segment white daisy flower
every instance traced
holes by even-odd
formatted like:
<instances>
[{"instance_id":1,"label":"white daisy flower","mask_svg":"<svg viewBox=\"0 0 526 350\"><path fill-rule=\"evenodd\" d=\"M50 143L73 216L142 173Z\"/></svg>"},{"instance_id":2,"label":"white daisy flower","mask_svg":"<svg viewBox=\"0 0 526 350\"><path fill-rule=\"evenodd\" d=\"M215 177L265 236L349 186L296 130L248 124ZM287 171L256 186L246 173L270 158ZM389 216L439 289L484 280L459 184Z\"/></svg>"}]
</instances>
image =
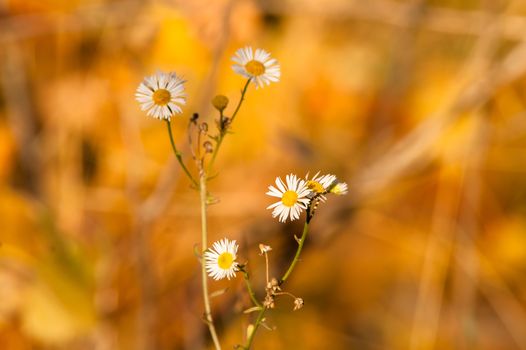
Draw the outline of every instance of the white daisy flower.
<instances>
[{"instance_id":1,"label":"white daisy flower","mask_svg":"<svg viewBox=\"0 0 526 350\"><path fill-rule=\"evenodd\" d=\"M325 194L337 180L336 176L331 174L319 175L320 171L314 175L312 179L309 179L308 174L306 177L307 187L317 194Z\"/></svg>"},{"instance_id":2,"label":"white daisy flower","mask_svg":"<svg viewBox=\"0 0 526 350\"><path fill-rule=\"evenodd\" d=\"M209 276L216 280L219 280L225 278L229 279L236 276L236 272L238 269L238 264L236 261L236 254L239 246L237 245L235 240L229 240L225 238L221 240L214 242L212 248L207 249L204 253L203 256L205 263L205 267Z\"/></svg>"},{"instance_id":3,"label":"white daisy flower","mask_svg":"<svg viewBox=\"0 0 526 350\"><path fill-rule=\"evenodd\" d=\"M282 181L280 177L276 177L276 184L277 188L273 186L268 186L269 190L266 194L270 196L281 198L279 199L281 200L267 207L267 209L273 209L272 216L275 217L279 216L279 221L284 223L289 216L291 221L299 218L300 213L305 209L309 203L310 199L307 197L311 192L307 186L305 180L298 179L296 175L291 174L286 176L286 184Z\"/></svg>"},{"instance_id":4,"label":"white daisy flower","mask_svg":"<svg viewBox=\"0 0 526 350\"><path fill-rule=\"evenodd\" d=\"M232 59L235 63L232 67L235 72L251 79L257 88L271 83L269 82L278 82L280 77L280 67L276 59L270 57L271 54L262 49L256 49L254 54L252 47L246 47L244 48L238 49Z\"/></svg>"},{"instance_id":5,"label":"white daisy flower","mask_svg":"<svg viewBox=\"0 0 526 350\"><path fill-rule=\"evenodd\" d=\"M344 195L348 193L348 186L346 183L342 182L343 183L338 183L333 187L331 188L330 193L332 193L338 195Z\"/></svg>"},{"instance_id":6,"label":"white daisy flower","mask_svg":"<svg viewBox=\"0 0 526 350\"><path fill-rule=\"evenodd\" d=\"M135 96L140 105L142 110L147 112L147 115L159 119L165 119L169 121L172 116L177 113L182 113L181 105L185 105L186 103L184 88L184 80L179 77L173 72L170 73L159 72L144 79L137 88Z\"/></svg>"}]
</instances>

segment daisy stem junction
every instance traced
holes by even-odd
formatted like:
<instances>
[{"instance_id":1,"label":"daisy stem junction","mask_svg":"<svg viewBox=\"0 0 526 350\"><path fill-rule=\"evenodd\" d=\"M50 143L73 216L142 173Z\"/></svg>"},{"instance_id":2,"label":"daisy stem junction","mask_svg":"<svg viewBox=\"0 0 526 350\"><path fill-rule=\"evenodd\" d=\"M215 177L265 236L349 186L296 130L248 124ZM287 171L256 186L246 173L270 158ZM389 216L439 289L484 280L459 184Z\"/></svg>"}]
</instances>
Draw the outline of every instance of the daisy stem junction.
<instances>
[{"instance_id":1,"label":"daisy stem junction","mask_svg":"<svg viewBox=\"0 0 526 350\"><path fill-rule=\"evenodd\" d=\"M241 92L241 96L239 101L228 123L225 123L222 111L220 114L220 126L219 135L217 136L216 145L213 152L208 168L208 172L211 172L213 168L213 165L217 156L218 151L223 141L223 140L227 133L230 126L233 122L245 98L251 78L249 78L245 84Z\"/></svg>"},{"instance_id":2,"label":"daisy stem junction","mask_svg":"<svg viewBox=\"0 0 526 350\"><path fill-rule=\"evenodd\" d=\"M201 260L201 267L202 285L205 314L205 320L207 324L216 350L220 350L221 348L215 327L213 321L211 311L210 296L209 298L207 273L203 257ZM200 167L199 187L200 195L201 222L202 246L202 252L206 251L208 247L207 226L207 178L205 170L204 172L202 161Z\"/></svg>"},{"instance_id":3,"label":"daisy stem junction","mask_svg":"<svg viewBox=\"0 0 526 350\"><path fill-rule=\"evenodd\" d=\"M183 170L191 181L195 187L199 187L197 182L193 177L185 165L182 158L182 154L176 148L174 140L170 121L166 119L166 123L172 148L177 159Z\"/></svg>"}]
</instances>

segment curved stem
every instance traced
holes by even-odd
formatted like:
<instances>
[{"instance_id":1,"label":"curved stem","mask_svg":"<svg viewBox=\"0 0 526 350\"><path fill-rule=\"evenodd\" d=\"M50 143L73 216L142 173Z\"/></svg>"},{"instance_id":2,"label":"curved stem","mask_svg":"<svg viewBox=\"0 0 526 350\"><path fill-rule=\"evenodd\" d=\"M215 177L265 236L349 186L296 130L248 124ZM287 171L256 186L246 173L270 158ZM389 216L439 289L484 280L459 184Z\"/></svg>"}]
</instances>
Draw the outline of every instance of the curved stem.
<instances>
[{"instance_id":1,"label":"curved stem","mask_svg":"<svg viewBox=\"0 0 526 350\"><path fill-rule=\"evenodd\" d=\"M295 267L299 260L299 257L303 248L304 243L308 233L309 224L309 220L306 220L304 226L302 235L298 243L298 247L295 255L289 267L281 279L280 284L284 283L288 278Z\"/></svg>"},{"instance_id":2,"label":"curved stem","mask_svg":"<svg viewBox=\"0 0 526 350\"><path fill-rule=\"evenodd\" d=\"M243 90L242 90L240 99L233 114L232 115L230 123L232 123L234 120L240 108L243 101L249 85L251 78L249 78L245 84Z\"/></svg>"},{"instance_id":3,"label":"curved stem","mask_svg":"<svg viewBox=\"0 0 526 350\"><path fill-rule=\"evenodd\" d=\"M201 268L202 284L203 296L205 311L205 319L215 346L216 350L220 350L221 348L213 321L211 312L210 299L208 289L208 283L207 274L204 261L201 258ZM200 193L201 215L202 250L203 253L208 248L207 227L207 197L206 174L201 165L199 181L200 179L199 187Z\"/></svg>"},{"instance_id":4,"label":"curved stem","mask_svg":"<svg viewBox=\"0 0 526 350\"><path fill-rule=\"evenodd\" d=\"M199 187L197 182L193 177L185 165L182 159L182 155L176 148L172 132L170 121L166 119L166 123L172 148L177 159L183 170L191 181L195 187Z\"/></svg>"},{"instance_id":5,"label":"curved stem","mask_svg":"<svg viewBox=\"0 0 526 350\"><path fill-rule=\"evenodd\" d=\"M251 78L249 78L245 84L241 92L241 96L239 101L237 105L227 126L223 128L223 114L221 111L220 118L220 124L221 126L220 133L218 136L216 146L213 152L208 168L208 173L213 169L213 165L217 156L218 151L223 141L223 140L227 133L229 127L233 122L244 100Z\"/></svg>"},{"instance_id":6,"label":"curved stem","mask_svg":"<svg viewBox=\"0 0 526 350\"><path fill-rule=\"evenodd\" d=\"M243 270L244 276L244 280L245 280L248 292L251 299L254 304L259 307L262 307L262 304L258 301L254 292L252 288L249 280L249 276L248 272L244 271Z\"/></svg>"}]
</instances>

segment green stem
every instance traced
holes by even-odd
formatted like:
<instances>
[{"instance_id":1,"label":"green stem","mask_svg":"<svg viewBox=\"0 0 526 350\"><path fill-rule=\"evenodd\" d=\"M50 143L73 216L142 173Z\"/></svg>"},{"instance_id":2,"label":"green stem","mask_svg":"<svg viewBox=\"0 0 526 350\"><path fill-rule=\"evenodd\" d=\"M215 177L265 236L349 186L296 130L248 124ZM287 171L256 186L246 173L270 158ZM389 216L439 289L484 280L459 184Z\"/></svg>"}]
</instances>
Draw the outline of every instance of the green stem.
<instances>
[{"instance_id":1,"label":"green stem","mask_svg":"<svg viewBox=\"0 0 526 350\"><path fill-rule=\"evenodd\" d=\"M289 277L299 260L299 257L303 248L304 243L308 233L309 224L309 220L307 219L304 225L303 232L301 237L298 243L298 247L295 255L289 267L281 279L280 284L284 283Z\"/></svg>"},{"instance_id":2,"label":"green stem","mask_svg":"<svg viewBox=\"0 0 526 350\"><path fill-rule=\"evenodd\" d=\"M213 165L217 156L218 151L223 141L223 140L227 133L228 129L233 122L244 100L251 78L249 78L245 84L243 90L242 90L240 99L233 113L228 125L223 130L223 122L222 124L223 115L221 111L220 118L220 122L221 128L220 133L217 140L216 146L213 152L208 168L209 173L213 170Z\"/></svg>"},{"instance_id":3,"label":"green stem","mask_svg":"<svg viewBox=\"0 0 526 350\"><path fill-rule=\"evenodd\" d=\"M263 319L265 313L267 309L266 308L262 308L258 315L258 316L254 325L254 327L247 340L247 344L244 348L245 350L249 350L252 345L255 334Z\"/></svg>"},{"instance_id":4,"label":"green stem","mask_svg":"<svg viewBox=\"0 0 526 350\"><path fill-rule=\"evenodd\" d=\"M211 172L213 168L213 165L217 156L218 151L226 134L226 132L221 131L219 136L217 140L216 146L214 149L210 162L208 167L208 171Z\"/></svg>"},{"instance_id":5,"label":"green stem","mask_svg":"<svg viewBox=\"0 0 526 350\"><path fill-rule=\"evenodd\" d=\"M205 319L215 346L216 350L220 350L221 348L213 321L211 312L210 299L208 289L208 283L207 274L204 261L205 260L201 259L201 271L203 296L205 311ZM208 247L207 228L207 193L206 174L201 165L199 181L200 180L199 186L200 192L201 216L202 252L205 252Z\"/></svg>"},{"instance_id":6,"label":"green stem","mask_svg":"<svg viewBox=\"0 0 526 350\"><path fill-rule=\"evenodd\" d=\"M170 121L166 119L166 123L172 148L177 159L183 170L191 181L195 187L199 187L197 182L193 177L185 165L182 158L182 154L176 148L172 132L171 125Z\"/></svg>"},{"instance_id":7,"label":"green stem","mask_svg":"<svg viewBox=\"0 0 526 350\"><path fill-rule=\"evenodd\" d=\"M261 303L257 300L256 296L252 288L249 279L249 273L243 270L244 277L249 295L252 301L255 305L259 307L263 307Z\"/></svg>"},{"instance_id":8,"label":"green stem","mask_svg":"<svg viewBox=\"0 0 526 350\"><path fill-rule=\"evenodd\" d=\"M236 108L231 118L230 124L233 122L240 108L243 101L249 85L251 78L249 78L245 84L243 90L242 90L240 99Z\"/></svg>"}]
</instances>

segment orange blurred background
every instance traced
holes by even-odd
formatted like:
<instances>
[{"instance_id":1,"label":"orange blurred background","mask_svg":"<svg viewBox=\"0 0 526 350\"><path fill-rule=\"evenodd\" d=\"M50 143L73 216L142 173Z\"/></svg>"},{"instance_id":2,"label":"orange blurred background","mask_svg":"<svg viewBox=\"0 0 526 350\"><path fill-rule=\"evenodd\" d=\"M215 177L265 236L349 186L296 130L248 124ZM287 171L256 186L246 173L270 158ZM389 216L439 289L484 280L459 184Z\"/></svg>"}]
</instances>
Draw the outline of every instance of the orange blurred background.
<instances>
[{"instance_id":1,"label":"orange blurred background","mask_svg":"<svg viewBox=\"0 0 526 350\"><path fill-rule=\"evenodd\" d=\"M254 349L526 349L526 5L523 1L485 0L344 0L82 1L3 0L0 9L0 349L189 349L212 348L202 316L200 269L193 247L200 243L199 199L173 158L164 123L144 116L133 96L140 81L158 69L179 72L187 81L188 104L182 117L173 117L176 141L191 164L184 128L193 111L213 123L212 97L219 92L231 99L230 114L245 80L230 69L235 50L246 45L267 49L281 64L281 82L261 89L249 88L247 98L217 159L218 175L208 186L220 202L209 209L209 241L227 237L240 242L239 258L248 261L258 296L264 297L264 259L258 255L258 243L271 244L271 274L280 276L294 254L302 222L279 224L266 208L273 200L264 194L277 175L331 172L349 184L349 195L330 199L318 209L300 262L285 289L306 301L303 309L292 312L292 301L282 297L265 321L273 330L259 329ZM224 349L239 344L252 316L242 314L250 304L241 276L232 281L210 282L212 291L228 287L227 293L213 299L213 310Z\"/></svg>"}]
</instances>

